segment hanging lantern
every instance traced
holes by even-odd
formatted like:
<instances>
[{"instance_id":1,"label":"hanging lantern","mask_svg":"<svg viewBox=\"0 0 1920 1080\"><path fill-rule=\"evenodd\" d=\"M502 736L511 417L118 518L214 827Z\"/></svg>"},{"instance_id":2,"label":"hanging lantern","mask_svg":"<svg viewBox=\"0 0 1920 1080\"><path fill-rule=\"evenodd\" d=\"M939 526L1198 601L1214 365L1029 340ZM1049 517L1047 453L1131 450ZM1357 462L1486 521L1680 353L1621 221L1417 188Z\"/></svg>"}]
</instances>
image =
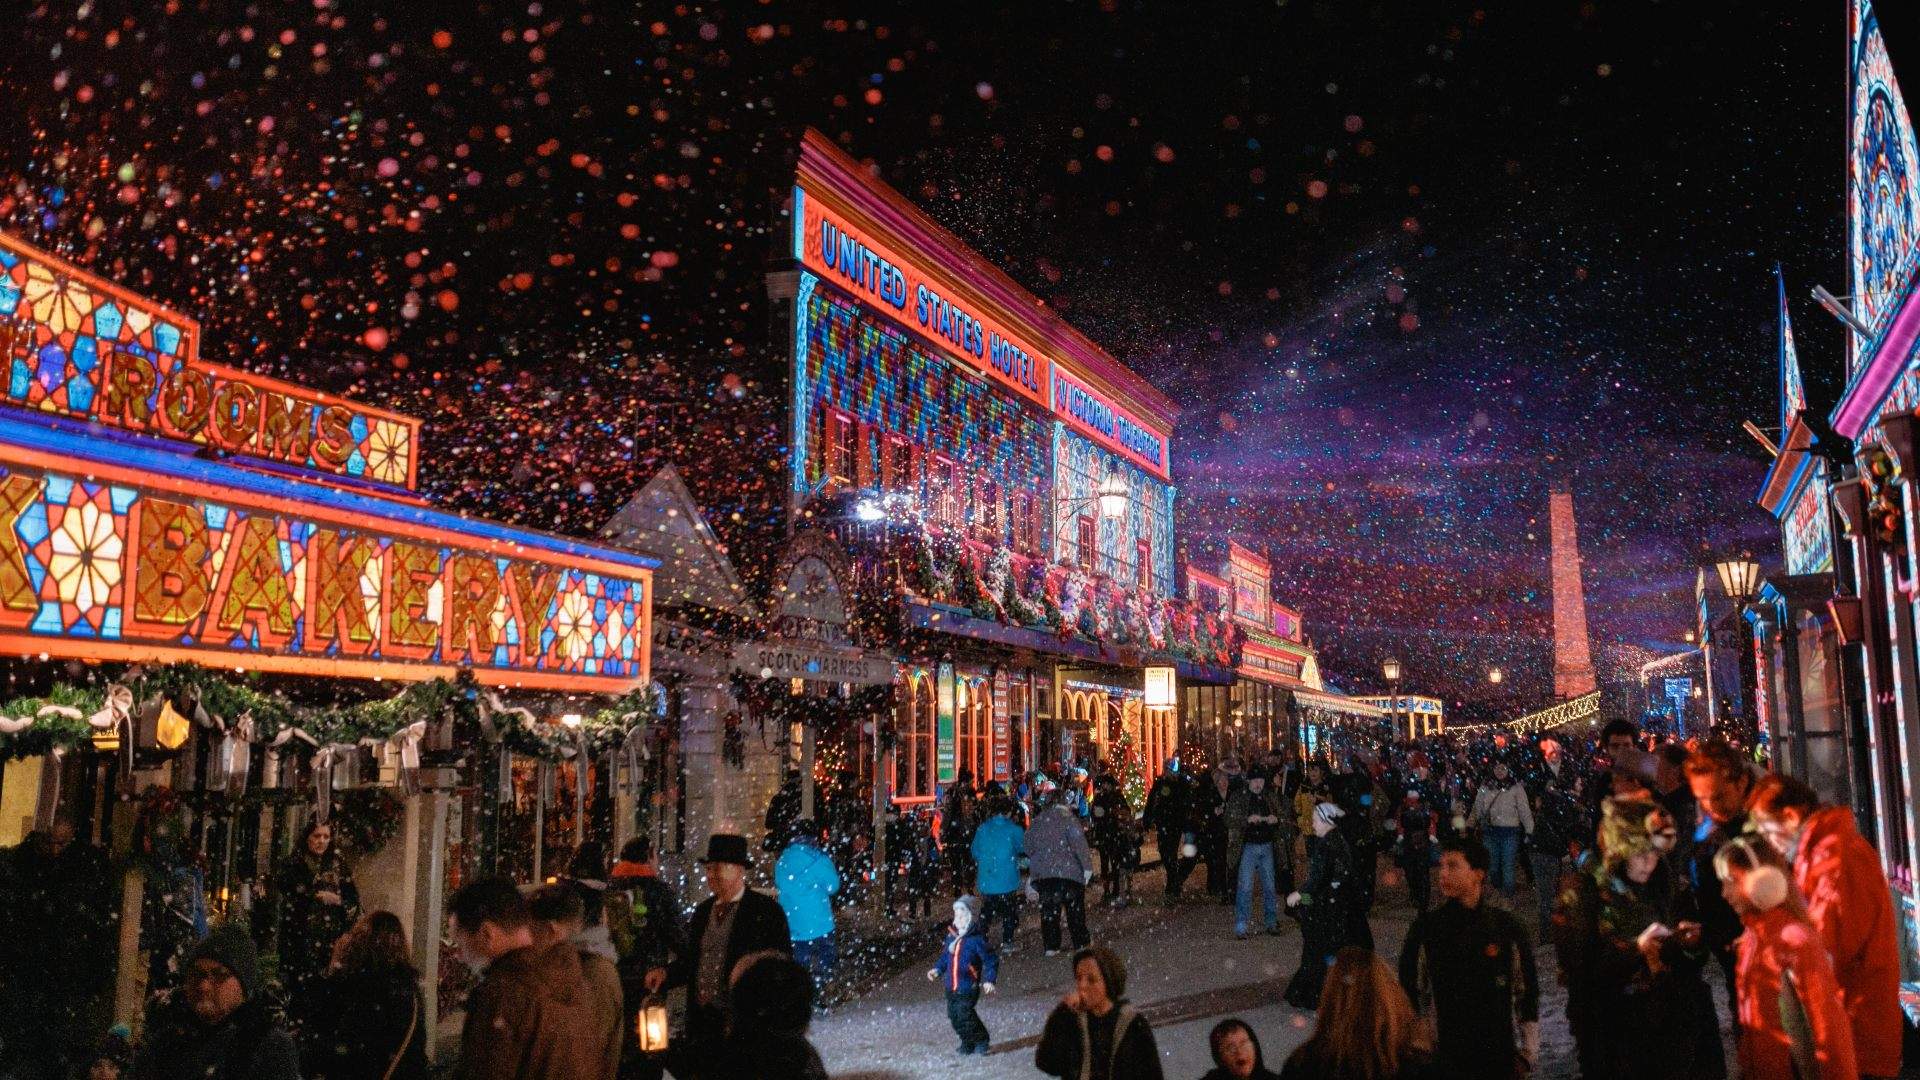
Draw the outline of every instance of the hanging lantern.
<instances>
[{"instance_id":1,"label":"hanging lantern","mask_svg":"<svg viewBox=\"0 0 1920 1080\"><path fill-rule=\"evenodd\" d=\"M154 734L155 742L160 748L170 751L179 750L187 742L191 729L189 722L184 716L174 709L170 701L163 701L159 714L155 721Z\"/></svg>"},{"instance_id":2,"label":"hanging lantern","mask_svg":"<svg viewBox=\"0 0 1920 1080\"><path fill-rule=\"evenodd\" d=\"M637 1014L635 1032L639 1049L644 1053L653 1054L663 1053L668 1049L669 1041L668 1011L663 999L657 996L649 996L642 1004Z\"/></svg>"}]
</instances>

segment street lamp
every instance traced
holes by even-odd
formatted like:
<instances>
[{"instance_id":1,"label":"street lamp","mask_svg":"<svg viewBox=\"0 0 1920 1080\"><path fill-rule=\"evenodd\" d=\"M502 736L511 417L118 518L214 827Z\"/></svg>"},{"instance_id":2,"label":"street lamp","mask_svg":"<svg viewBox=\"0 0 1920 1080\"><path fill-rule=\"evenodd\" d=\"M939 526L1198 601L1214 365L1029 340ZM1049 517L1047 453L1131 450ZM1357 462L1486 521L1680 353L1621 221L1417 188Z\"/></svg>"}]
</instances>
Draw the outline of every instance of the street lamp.
<instances>
[{"instance_id":1,"label":"street lamp","mask_svg":"<svg viewBox=\"0 0 1920 1080\"><path fill-rule=\"evenodd\" d=\"M1388 657L1382 663L1382 672L1389 689L1389 725L1397 730L1399 697L1397 687L1402 675L1402 666L1397 658ZM1410 720L1408 732L1409 742L1413 738Z\"/></svg>"},{"instance_id":2,"label":"street lamp","mask_svg":"<svg viewBox=\"0 0 1920 1080\"><path fill-rule=\"evenodd\" d=\"M1101 516L1109 520L1118 520L1125 516L1129 499L1129 492L1125 481L1116 469L1110 468L1098 488L1097 499Z\"/></svg>"},{"instance_id":3,"label":"street lamp","mask_svg":"<svg viewBox=\"0 0 1920 1080\"><path fill-rule=\"evenodd\" d=\"M1739 621L1739 612L1757 597L1761 569L1759 563L1751 558L1749 553L1743 552L1736 556L1730 556L1717 562L1715 568L1725 593L1735 606L1728 618ZM1734 655L1739 658L1745 651L1740 637L1744 627L1736 626L1726 635L1726 646L1742 650ZM1707 671L1708 693L1712 695L1712 670L1709 662ZM1713 711L1711 695L1708 703L1710 723ZM1704 632L1712 634L1710 627Z\"/></svg>"},{"instance_id":4,"label":"street lamp","mask_svg":"<svg viewBox=\"0 0 1920 1080\"><path fill-rule=\"evenodd\" d=\"M1756 596L1760 572L1760 564L1743 553L1737 557L1730 557L1716 563L1715 568L1726 595L1739 606L1749 602Z\"/></svg>"}]
</instances>

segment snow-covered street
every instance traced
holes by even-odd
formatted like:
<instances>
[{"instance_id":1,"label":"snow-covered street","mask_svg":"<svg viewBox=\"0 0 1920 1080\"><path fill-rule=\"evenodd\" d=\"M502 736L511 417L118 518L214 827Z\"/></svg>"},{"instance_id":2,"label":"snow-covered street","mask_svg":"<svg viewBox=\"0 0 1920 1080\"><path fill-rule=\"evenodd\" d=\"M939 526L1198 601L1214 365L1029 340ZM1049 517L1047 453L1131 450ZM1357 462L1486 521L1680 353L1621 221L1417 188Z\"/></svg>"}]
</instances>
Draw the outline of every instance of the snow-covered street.
<instances>
[{"instance_id":1,"label":"snow-covered street","mask_svg":"<svg viewBox=\"0 0 1920 1080\"><path fill-rule=\"evenodd\" d=\"M1088 919L1096 941L1116 947L1129 966L1129 999L1151 1021L1168 1080L1196 1078L1212 1068L1207 1033L1222 1018L1239 1015L1257 1032L1268 1066L1277 1072L1285 1057L1312 1032L1312 1016L1283 1004L1280 993L1300 961L1298 924L1284 918L1282 936L1251 935L1245 942L1233 938L1233 909L1205 898L1202 871L1195 874L1181 905L1163 905L1158 874L1141 875L1135 885L1140 904L1117 912L1094 903ZM1070 949L1053 958L1043 956L1032 906L1028 906L1017 953L1003 957L997 993L982 1000L980 1012L994 1040L989 1056L961 1057L947 1019L941 988L924 977L932 955L858 1000L848 1001L814 1023L812 1037L835 1080L906 1080L923 1076L1034 1077L1033 1049L1049 1011L1071 987ZM1573 1049L1564 1014L1564 995L1556 985L1550 949L1541 953L1543 1077L1575 1077ZM1372 918L1377 952L1395 962L1412 915L1404 890L1383 884ZM1517 907L1530 928L1534 923L1532 894L1523 888ZM1724 991L1715 983L1716 1000L1724 1002Z\"/></svg>"}]
</instances>

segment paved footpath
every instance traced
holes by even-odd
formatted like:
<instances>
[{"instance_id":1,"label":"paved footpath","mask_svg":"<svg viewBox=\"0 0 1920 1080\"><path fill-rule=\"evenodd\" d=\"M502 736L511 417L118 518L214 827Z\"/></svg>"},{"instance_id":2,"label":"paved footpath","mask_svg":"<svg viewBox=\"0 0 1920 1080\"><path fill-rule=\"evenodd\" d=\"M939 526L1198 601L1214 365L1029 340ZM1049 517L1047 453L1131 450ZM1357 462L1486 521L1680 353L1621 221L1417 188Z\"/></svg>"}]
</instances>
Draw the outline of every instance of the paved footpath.
<instances>
[{"instance_id":1,"label":"paved footpath","mask_svg":"<svg viewBox=\"0 0 1920 1080\"><path fill-rule=\"evenodd\" d=\"M1182 903L1168 907L1161 899L1158 874L1142 874L1135 887L1143 903L1117 912L1098 907L1088 913L1094 940L1114 946L1129 963L1129 1000L1150 1019L1168 1080L1189 1080L1212 1068L1206 1036L1218 1019L1236 1015L1250 1022L1260 1040L1268 1066L1277 1072L1287 1055L1311 1034L1312 1016L1283 1004L1280 993L1300 961L1298 924L1283 918L1284 935L1232 938L1232 908L1208 900L1194 881ZM869 992L840 1005L814 1023L811 1036L835 1080L903 1080L933 1076L965 1078L1034 1078L1033 1049L1048 1013L1073 984L1067 953L1046 959L1040 948L1032 904L1028 904L1018 952L1003 957L997 993L984 999L980 1011L994 1042L989 1056L959 1057L940 987L924 978L933 954ZM1544 989L1542 1077L1576 1076L1564 1012L1564 995L1555 985L1550 951L1541 958ZM1403 892L1383 886L1371 920L1379 953L1395 962L1412 915ZM1524 891L1519 906L1529 927L1533 923L1531 895Z\"/></svg>"}]
</instances>

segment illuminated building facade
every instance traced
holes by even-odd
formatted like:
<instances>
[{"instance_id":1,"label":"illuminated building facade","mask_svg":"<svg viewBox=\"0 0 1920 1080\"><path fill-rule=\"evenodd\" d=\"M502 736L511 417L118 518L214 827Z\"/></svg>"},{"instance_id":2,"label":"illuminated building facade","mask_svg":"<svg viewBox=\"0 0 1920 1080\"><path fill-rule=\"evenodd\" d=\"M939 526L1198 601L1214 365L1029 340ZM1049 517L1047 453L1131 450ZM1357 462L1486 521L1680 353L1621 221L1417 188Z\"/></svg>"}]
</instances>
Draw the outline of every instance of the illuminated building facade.
<instances>
[{"instance_id":1,"label":"illuminated building facade","mask_svg":"<svg viewBox=\"0 0 1920 1080\"><path fill-rule=\"evenodd\" d=\"M1920 308L1920 192L1915 189L1920 150L1872 0L1850 0L1848 28L1847 288L1848 353L1844 388L1825 424L1798 403L1804 401L1783 320L1782 351L1785 432L1761 501L1782 523L1788 566L1755 608L1760 675L1780 761L1830 797L1849 798L1892 883L1901 929L1905 978L1920 978L1916 867L1920 867L1920 808L1912 782L1920 773L1920 636L1911 589L1920 561L1915 479L1920 473ZM1830 561L1834 586L1823 604L1818 587ZM1819 504L1826 488L1833 517Z\"/></svg>"},{"instance_id":2,"label":"illuminated building facade","mask_svg":"<svg viewBox=\"0 0 1920 1080\"><path fill-rule=\"evenodd\" d=\"M851 613L846 641L815 643L888 659L893 697L873 732L856 723L821 747L814 772L833 761L881 803L924 804L966 771L975 781L1015 782L1038 765L1108 760L1149 776L1178 743L1176 709L1145 707L1141 672L1156 662L1182 666L1184 678L1226 681L1236 639L1225 619L1193 610L1174 595L1173 403L820 135L809 130L800 148L791 215L791 260L768 277L791 341L789 510L797 541L825 535L840 555L822 552ZM797 683L800 692L834 693L836 663Z\"/></svg>"}]
</instances>

